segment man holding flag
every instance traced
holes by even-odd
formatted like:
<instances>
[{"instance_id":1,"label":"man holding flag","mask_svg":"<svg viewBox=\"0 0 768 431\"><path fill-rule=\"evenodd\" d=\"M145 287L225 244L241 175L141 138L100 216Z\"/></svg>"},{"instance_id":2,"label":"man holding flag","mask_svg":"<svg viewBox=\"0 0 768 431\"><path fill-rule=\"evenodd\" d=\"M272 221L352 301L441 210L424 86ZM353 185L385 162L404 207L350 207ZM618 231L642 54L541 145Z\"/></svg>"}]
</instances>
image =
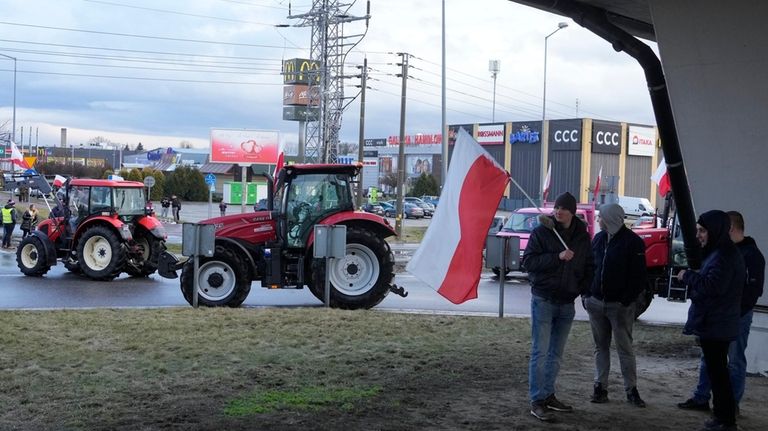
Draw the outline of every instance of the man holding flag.
<instances>
[{"instance_id":1,"label":"man holding flag","mask_svg":"<svg viewBox=\"0 0 768 431\"><path fill-rule=\"evenodd\" d=\"M549 411L571 412L574 408L556 399L555 386L566 342L575 313L574 301L577 296L588 292L593 279L594 265L590 239L585 223L576 217L577 205L575 197L566 191L555 199L553 216L540 216L541 224L533 230L523 257L523 264L528 271L532 291L531 310L532 343L529 367L529 382L530 414L543 421L554 420Z\"/></svg>"}]
</instances>

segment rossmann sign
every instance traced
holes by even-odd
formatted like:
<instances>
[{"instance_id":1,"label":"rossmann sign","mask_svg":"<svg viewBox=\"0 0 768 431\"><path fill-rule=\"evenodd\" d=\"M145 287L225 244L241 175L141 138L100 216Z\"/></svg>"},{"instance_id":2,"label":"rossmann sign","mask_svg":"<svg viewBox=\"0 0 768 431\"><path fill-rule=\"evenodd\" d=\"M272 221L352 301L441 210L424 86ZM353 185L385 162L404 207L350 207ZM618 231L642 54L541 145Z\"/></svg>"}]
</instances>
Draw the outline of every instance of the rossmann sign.
<instances>
[{"instance_id":1,"label":"rossmann sign","mask_svg":"<svg viewBox=\"0 0 768 431\"><path fill-rule=\"evenodd\" d=\"M504 145L505 130L505 126L502 122L498 124L484 124L478 125L477 136L477 142L482 145Z\"/></svg>"}]
</instances>

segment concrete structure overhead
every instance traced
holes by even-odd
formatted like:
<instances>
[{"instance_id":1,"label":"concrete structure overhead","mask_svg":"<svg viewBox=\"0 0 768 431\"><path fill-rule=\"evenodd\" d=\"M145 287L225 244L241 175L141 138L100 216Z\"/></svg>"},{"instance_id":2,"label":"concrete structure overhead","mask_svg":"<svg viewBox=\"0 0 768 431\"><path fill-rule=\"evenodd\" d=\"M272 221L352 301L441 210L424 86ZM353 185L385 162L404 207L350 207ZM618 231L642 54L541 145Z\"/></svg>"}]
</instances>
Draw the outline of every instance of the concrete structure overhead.
<instances>
[{"instance_id":1,"label":"concrete structure overhead","mask_svg":"<svg viewBox=\"0 0 768 431\"><path fill-rule=\"evenodd\" d=\"M768 83L764 72L768 67L768 34L763 30L764 19L768 14L768 2L724 2L716 0L681 0L672 2L664 0L585 1L576 2L605 10L610 21L636 36L657 41L694 205L697 214L711 209L738 210L745 216L747 235L753 236L764 253L768 252L768 224L763 222L768 205L765 188L768 177L764 165L768 157L768 147L762 142L768 134ZM749 372L768 373L768 295L763 295L754 318L747 354ZM569 2L512 0L554 13L556 5Z\"/></svg>"}]
</instances>

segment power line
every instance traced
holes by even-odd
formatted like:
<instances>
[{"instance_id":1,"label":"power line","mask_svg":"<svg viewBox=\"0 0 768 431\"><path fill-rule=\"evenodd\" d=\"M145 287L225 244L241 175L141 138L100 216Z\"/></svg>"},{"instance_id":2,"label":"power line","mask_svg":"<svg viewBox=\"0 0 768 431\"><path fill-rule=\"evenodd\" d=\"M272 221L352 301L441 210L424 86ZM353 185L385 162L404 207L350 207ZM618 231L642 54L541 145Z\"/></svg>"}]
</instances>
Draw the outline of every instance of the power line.
<instances>
[{"instance_id":1,"label":"power line","mask_svg":"<svg viewBox=\"0 0 768 431\"><path fill-rule=\"evenodd\" d=\"M17 70L18 73L40 74L49 75L79 77L96 78L121 79L143 81L179 82L184 83L217 84L251 85L256 86L283 86L282 82L274 83L250 82L207 80L172 79L168 78L132 77L126 76L105 75L85 74L36 71L24 70ZM13 71L12 69L0 69L0 72L8 72Z\"/></svg>"},{"instance_id":2,"label":"power line","mask_svg":"<svg viewBox=\"0 0 768 431\"><path fill-rule=\"evenodd\" d=\"M66 28L62 27L46 26L29 24L13 23L4 21L0 21L0 25L4 25L24 27L51 30L86 33L91 34L96 34L112 36L127 37L145 39L162 40L179 42L183 42L218 45L236 46L260 48L287 49L283 46L229 42L194 39L188 39L167 37L111 32Z\"/></svg>"},{"instance_id":3,"label":"power line","mask_svg":"<svg viewBox=\"0 0 768 431\"><path fill-rule=\"evenodd\" d=\"M92 3L102 4L110 6L120 7L162 13L198 18L202 18L229 22L233 22L257 25L268 26L272 27L275 24L227 18L204 15L194 14L170 10L145 7L138 6L100 0L83 0Z\"/></svg>"},{"instance_id":4,"label":"power line","mask_svg":"<svg viewBox=\"0 0 768 431\"><path fill-rule=\"evenodd\" d=\"M188 73L199 73L203 72L207 73L228 74L253 75L269 75L276 76L280 75L281 69L268 69L248 68L246 69L257 71L269 71L270 73L247 72L237 71L198 70L174 68L166 68L142 66L113 65L105 64L84 63L62 62L56 61L36 60L24 59L24 62L30 62L48 64L70 65L92 67L102 67L126 69L141 70L168 71ZM203 67L214 68L218 66L198 65L192 65L196 67ZM188 64L180 63L175 64L182 66L189 66ZM165 63L173 65L175 63Z\"/></svg>"}]
</instances>

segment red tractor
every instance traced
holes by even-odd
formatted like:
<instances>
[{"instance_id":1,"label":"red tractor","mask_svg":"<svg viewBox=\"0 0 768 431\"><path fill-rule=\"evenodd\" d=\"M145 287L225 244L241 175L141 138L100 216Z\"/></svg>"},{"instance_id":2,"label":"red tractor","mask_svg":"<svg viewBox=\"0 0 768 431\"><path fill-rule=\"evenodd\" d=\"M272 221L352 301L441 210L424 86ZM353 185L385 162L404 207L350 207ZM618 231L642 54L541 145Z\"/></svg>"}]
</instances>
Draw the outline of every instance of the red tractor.
<instances>
[{"instance_id":1,"label":"red tractor","mask_svg":"<svg viewBox=\"0 0 768 431\"><path fill-rule=\"evenodd\" d=\"M142 182L88 179L69 179L56 194L56 206L49 219L42 221L32 233L22 240L17 250L17 265L26 276L43 276L60 258L67 269L95 280L112 280L122 272L139 277L148 276L156 271L160 254L165 250L166 231L147 205Z\"/></svg>"},{"instance_id":2,"label":"red tractor","mask_svg":"<svg viewBox=\"0 0 768 431\"><path fill-rule=\"evenodd\" d=\"M396 234L387 220L378 215L355 210L352 196L353 178L359 174L360 165L288 165L279 172L276 183L267 174L268 192L267 210L224 216L201 221L215 226L215 248L213 257L200 257L198 280L199 303L203 305L237 307L245 300L254 281L259 281L262 287L270 289L299 289L305 286L320 300L324 298L325 260L313 258L314 224L346 225L346 257L333 261L330 271L331 306L346 309L370 308L380 303L391 290L405 297L402 289L392 284L394 259L386 238ZM194 266L191 259L181 264L174 255L166 252L161 255L159 275L169 278L177 278L176 270L181 269L180 285L184 298L192 305L194 285Z\"/></svg>"}]
</instances>

